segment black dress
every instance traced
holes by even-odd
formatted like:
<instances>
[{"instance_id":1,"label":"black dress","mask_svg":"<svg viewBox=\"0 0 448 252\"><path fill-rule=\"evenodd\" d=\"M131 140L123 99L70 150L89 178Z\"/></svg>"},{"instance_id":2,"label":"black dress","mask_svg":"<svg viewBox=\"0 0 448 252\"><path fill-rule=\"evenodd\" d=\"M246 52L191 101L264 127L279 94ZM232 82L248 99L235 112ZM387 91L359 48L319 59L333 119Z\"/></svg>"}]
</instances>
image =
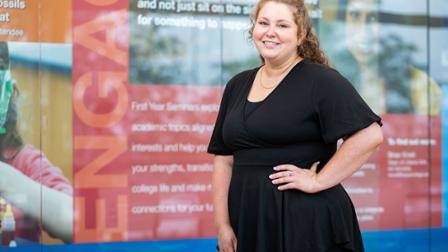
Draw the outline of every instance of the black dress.
<instances>
[{"instance_id":1,"label":"black dress","mask_svg":"<svg viewBox=\"0 0 448 252\"><path fill-rule=\"evenodd\" d=\"M323 65L304 60L296 64L276 88L260 104L246 112L247 98L258 68L242 72L230 80L225 88L218 117L207 152L219 155L233 155L234 161L228 197L228 206L231 225L237 237L238 252L297 252L364 251L360 232L354 208L349 197L341 185L311 195L298 190L279 191L268 176L274 172L273 167L282 164L293 164L302 168L309 168L315 161L320 161L318 172L335 153L337 140L366 127L375 122L381 123L381 119L373 113L348 81L335 70Z\"/></svg>"}]
</instances>

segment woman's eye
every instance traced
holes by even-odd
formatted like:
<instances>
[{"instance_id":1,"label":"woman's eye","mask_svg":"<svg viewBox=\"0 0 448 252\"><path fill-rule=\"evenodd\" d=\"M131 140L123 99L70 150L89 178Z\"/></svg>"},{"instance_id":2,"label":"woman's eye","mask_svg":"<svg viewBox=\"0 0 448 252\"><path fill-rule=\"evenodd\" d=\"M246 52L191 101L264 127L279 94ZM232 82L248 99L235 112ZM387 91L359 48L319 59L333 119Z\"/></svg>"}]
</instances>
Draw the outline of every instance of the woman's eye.
<instances>
[{"instance_id":1,"label":"woman's eye","mask_svg":"<svg viewBox=\"0 0 448 252\"><path fill-rule=\"evenodd\" d=\"M356 10L353 10L349 12L350 16L354 19L359 19L361 15L361 14L360 12Z\"/></svg>"},{"instance_id":2,"label":"woman's eye","mask_svg":"<svg viewBox=\"0 0 448 252\"><path fill-rule=\"evenodd\" d=\"M376 23L378 20L378 15L376 14L369 14L367 18L368 22L371 23Z\"/></svg>"},{"instance_id":3,"label":"woman's eye","mask_svg":"<svg viewBox=\"0 0 448 252\"><path fill-rule=\"evenodd\" d=\"M289 26L285 24L279 24L278 27L283 28L288 28Z\"/></svg>"},{"instance_id":4,"label":"woman's eye","mask_svg":"<svg viewBox=\"0 0 448 252\"><path fill-rule=\"evenodd\" d=\"M259 21L258 24L261 25L268 25L268 23L264 21Z\"/></svg>"}]
</instances>

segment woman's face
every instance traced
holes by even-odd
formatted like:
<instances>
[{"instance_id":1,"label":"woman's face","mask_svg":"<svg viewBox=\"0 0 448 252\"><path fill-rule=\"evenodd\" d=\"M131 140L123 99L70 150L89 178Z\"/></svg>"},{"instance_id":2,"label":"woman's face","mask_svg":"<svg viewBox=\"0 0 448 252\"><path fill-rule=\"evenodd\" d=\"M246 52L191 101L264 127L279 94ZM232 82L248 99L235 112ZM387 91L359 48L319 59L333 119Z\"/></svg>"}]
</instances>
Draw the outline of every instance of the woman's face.
<instances>
[{"instance_id":1,"label":"woman's face","mask_svg":"<svg viewBox=\"0 0 448 252\"><path fill-rule=\"evenodd\" d=\"M294 20L292 7L286 4L269 1L260 10L257 17L253 31L253 40L258 51L265 61L275 62L280 64L291 59L297 57L298 36L298 27Z\"/></svg>"},{"instance_id":2,"label":"woman's face","mask_svg":"<svg viewBox=\"0 0 448 252\"><path fill-rule=\"evenodd\" d=\"M0 70L6 70L9 66L9 61L8 48L6 43L4 42L0 42Z\"/></svg>"},{"instance_id":3,"label":"woman's face","mask_svg":"<svg viewBox=\"0 0 448 252\"><path fill-rule=\"evenodd\" d=\"M7 79L7 72L9 68L9 60L8 49L6 43L2 42L0 42L0 89L1 87Z\"/></svg>"},{"instance_id":4,"label":"woman's face","mask_svg":"<svg viewBox=\"0 0 448 252\"><path fill-rule=\"evenodd\" d=\"M367 62L378 54L379 50L379 33L378 10L378 0L350 0L348 3L346 13L346 22L345 29L347 46L357 60L361 63Z\"/></svg>"}]
</instances>

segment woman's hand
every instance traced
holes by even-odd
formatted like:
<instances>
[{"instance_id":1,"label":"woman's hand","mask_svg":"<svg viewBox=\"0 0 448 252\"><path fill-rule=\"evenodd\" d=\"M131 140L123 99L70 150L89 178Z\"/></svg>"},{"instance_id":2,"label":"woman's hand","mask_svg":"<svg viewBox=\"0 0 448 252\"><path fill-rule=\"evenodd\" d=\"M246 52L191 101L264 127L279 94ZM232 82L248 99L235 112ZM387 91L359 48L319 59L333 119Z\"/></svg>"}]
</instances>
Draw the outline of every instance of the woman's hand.
<instances>
[{"instance_id":1,"label":"woman's hand","mask_svg":"<svg viewBox=\"0 0 448 252\"><path fill-rule=\"evenodd\" d=\"M237 250L237 240L235 236L234 232L230 225L226 225L221 227L218 229L218 237L217 235L218 241L219 251L222 252L236 252Z\"/></svg>"},{"instance_id":2,"label":"woman's hand","mask_svg":"<svg viewBox=\"0 0 448 252\"><path fill-rule=\"evenodd\" d=\"M274 167L274 170L278 172L270 175L269 177L274 185L282 184L277 188L282 191L291 189L295 189L300 190L307 193L315 193L321 191L321 187L317 179L317 167L320 162L315 162L310 169L305 169L289 164L281 165Z\"/></svg>"}]
</instances>

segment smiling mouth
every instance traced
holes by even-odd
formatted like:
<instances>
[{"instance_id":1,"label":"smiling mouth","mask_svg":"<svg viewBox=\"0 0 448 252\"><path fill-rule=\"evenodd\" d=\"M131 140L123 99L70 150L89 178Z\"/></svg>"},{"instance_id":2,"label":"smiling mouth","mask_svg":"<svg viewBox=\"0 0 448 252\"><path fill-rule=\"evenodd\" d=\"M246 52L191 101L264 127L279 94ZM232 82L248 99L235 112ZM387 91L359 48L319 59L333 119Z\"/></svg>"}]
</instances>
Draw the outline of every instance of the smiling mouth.
<instances>
[{"instance_id":1,"label":"smiling mouth","mask_svg":"<svg viewBox=\"0 0 448 252\"><path fill-rule=\"evenodd\" d=\"M276 46L280 44L281 43L278 43L270 41L263 41L263 43L267 48L271 48Z\"/></svg>"}]
</instances>

